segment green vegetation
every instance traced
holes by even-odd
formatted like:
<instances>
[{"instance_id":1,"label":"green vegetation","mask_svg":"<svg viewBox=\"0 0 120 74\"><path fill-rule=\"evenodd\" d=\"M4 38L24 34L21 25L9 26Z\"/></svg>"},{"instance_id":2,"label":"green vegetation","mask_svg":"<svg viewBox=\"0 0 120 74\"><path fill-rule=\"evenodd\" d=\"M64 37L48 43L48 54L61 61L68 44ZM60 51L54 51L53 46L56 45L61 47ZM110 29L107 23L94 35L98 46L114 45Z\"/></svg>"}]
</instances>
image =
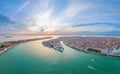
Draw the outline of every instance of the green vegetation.
<instances>
[{"instance_id":1,"label":"green vegetation","mask_svg":"<svg viewBox=\"0 0 120 74\"><path fill-rule=\"evenodd\" d=\"M4 44L0 45L0 48L6 47L3 45Z\"/></svg>"},{"instance_id":2,"label":"green vegetation","mask_svg":"<svg viewBox=\"0 0 120 74\"><path fill-rule=\"evenodd\" d=\"M96 49L90 48L86 49L89 51L91 51L99 53L102 51Z\"/></svg>"}]
</instances>

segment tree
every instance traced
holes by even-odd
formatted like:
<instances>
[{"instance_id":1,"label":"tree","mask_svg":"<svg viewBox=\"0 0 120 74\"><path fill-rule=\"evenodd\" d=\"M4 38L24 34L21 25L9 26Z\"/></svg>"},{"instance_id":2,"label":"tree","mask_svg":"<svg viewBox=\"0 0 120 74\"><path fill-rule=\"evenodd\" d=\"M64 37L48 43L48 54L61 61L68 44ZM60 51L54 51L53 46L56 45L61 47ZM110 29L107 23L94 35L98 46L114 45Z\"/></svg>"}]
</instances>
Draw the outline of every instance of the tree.
<instances>
[{"instance_id":1,"label":"tree","mask_svg":"<svg viewBox=\"0 0 120 74\"><path fill-rule=\"evenodd\" d=\"M2 44L0 47L1 48L6 47Z\"/></svg>"}]
</instances>

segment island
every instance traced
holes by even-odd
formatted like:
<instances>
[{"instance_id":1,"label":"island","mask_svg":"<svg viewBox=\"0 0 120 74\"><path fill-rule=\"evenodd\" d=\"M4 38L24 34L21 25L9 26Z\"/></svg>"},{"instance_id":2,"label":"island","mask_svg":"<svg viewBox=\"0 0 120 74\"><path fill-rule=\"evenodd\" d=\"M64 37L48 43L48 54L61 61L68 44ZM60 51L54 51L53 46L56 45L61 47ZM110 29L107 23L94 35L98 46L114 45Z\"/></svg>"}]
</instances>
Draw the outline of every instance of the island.
<instances>
[{"instance_id":1,"label":"island","mask_svg":"<svg viewBox=\"0 0 120 74\"><path fill-rule=\"evenodd\" d=\"M33 41L39 40L53 38L51 37L45 37L41 38L36 38L23 40L13 41L9 41L0 43L0 54L4 53L4 52L13 47L21 43L23 43Z\"/></svg>"},{"instance_id":2,"label":"island","mask_svg":"<svg viewBox=\"0 0 120 74\"><path fill-rule=\"evenodd\" d=\"M103 54L103 55L116 56L120 56L120 38L108 37L60 37L52 40L51 40L43 42L43 46L44 45L48 47L50 47L56 49L56 45L57 45L58 49L57 47L57 50L60 50L62 48L63 50L63 45L62 47L60 42L63 41L64 44L74 49L88 53Z\"/></svg>"}]
</instances>

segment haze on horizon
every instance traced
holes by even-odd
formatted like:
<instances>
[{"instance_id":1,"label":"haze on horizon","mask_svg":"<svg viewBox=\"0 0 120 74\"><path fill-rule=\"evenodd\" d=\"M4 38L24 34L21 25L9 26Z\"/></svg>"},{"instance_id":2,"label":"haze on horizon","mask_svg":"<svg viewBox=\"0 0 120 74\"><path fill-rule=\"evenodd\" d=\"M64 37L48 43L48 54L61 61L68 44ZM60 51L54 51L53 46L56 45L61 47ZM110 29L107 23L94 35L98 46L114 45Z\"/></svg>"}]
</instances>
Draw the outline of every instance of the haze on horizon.
<instances>
[{"instance_id":1,"label":"haze on horizon","mask_svg":"<svg viewBox=\"0 0 120 74\"><path fill-rule=\"evenodd\" d=\"M119 10L120 4L120 0L77 0L0 0L0 35L6 34L23 35L29 35L38 34L36 35L43 34L93 34L91 33L98 34L113 34L120 35L120 8Z\"/></svg>"}]
</instances>

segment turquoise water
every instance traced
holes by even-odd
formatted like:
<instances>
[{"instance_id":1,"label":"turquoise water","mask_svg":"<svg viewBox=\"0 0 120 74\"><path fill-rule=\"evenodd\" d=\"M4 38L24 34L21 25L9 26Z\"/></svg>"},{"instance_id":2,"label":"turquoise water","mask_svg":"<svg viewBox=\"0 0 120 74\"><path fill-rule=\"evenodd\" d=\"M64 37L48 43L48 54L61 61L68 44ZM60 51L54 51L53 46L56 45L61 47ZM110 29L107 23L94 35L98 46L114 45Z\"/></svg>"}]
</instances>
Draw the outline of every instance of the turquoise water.
<instances>
[{"instance_id":1,"label":"turquoise water","mask_svg":"<svg viewBox=\"0 0 120 74\"><path fill-rule=\"evenodd\" d=\"M97 55L84 53L68 47L64 45L64 52L62 52L62 53L50 48L45 47L40 43L45 40L38 40L40 41L36 41L25 43L20 44L13 48L8 50L8 51L1 55L0 56L0 74L89 74L120 74L120 58L118 57L113 57Z\"/></svg>"}]
</instances>

